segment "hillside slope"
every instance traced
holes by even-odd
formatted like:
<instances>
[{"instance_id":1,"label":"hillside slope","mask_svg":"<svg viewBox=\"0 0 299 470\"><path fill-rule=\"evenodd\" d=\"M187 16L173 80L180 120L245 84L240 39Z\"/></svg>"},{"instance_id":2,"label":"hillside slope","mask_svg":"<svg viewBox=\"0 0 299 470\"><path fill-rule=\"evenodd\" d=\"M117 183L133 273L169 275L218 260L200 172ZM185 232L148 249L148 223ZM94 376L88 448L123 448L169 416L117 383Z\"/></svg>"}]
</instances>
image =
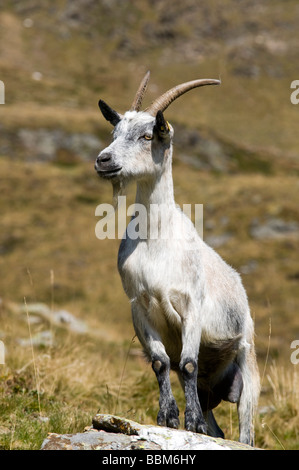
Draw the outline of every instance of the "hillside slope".
<instances>
[{"instance_id":1,"label":"hillside slope","mask_svg":"<svg viewBox=\"0 0 299 470\"><path fill-rule=\"evenodd\" d=\"M298 178L299 160L298 122L299 105L290 103L291 81L298 79L299 9L296 0L208 0L158 0L3 0L0 6L0 79L5 83L5 104L0 107L0 339L5 345L6 364L0 364L0 449L39 449L48 432L65 434L81 431L100 408L103 413L118 414L146 424L155 424L158 404L157 385L149 365L145 365L139 343L134 336L129 303L123 291L117 269L117 253L120 240L97 240L95 233L97 204L112 202L111 184L98 179L93 167L95 156L111 139L111 127L100 114L97 104L100 97L121 113L128 109L140 80L146 70L151 69L151 80L144 105L175 84L194 78L222 78L222 87L208 87L188 93L170 106L165 114L175 129L173 172L177 204L204 204L204 239L241 273L255 323L257 355L262 379L262 392L256 426L258 447L298 449L299 409L298 365L291 361L292 342L299 338L299 265L298 260L299 238ZM236 409L223 404L216 411L217 419L229 440L239 438ZM175 376L170 379L183 414L184 397ZM83 333L70 329L70 317L87 326ZM135 199L133 187L128 189L128 205Z\"/></svg>"},{"instance_id":2,"label":"hillside slope","mask_svg":"<svg viewBox=\"0 0 299 470\"><path fill-rule=\"evenodd\" d=\"M103 97L123 112L127 108L142 74L149 68L153 73L146 101L151 100L166 89L181 81L208 76L222 79L222 89L201 90L174 104L168 111L168 118L196 129L206 125L231 140L255 147L266 147L276 151L298 155L299 146L296 134L298 110L290 101L290 83L298 77L297 61L299 45L297 28L299 13L296 0L283 1L275 0L262 2L233 0L204 2L189 0L182 3L176 0L110 1L81 0L67 1L58 0L41 2L34 0L20 2L5 0L0 9L0 77L6 85L6 106L1 108L1 122L11 127L22 125L60 127L98 132L102 126L97 109L98 97Z\"/></svg>"}]
</instances>

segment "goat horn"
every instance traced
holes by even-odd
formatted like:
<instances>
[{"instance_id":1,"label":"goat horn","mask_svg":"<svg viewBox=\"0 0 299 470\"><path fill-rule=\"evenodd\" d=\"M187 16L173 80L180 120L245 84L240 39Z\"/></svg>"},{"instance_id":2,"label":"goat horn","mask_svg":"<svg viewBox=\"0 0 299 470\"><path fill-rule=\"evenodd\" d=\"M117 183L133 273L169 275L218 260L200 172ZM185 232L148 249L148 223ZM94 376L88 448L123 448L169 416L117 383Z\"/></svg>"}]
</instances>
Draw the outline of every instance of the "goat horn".
<instances>
[{"instance_id":1,"label":"goat horn","mask_svg":"<svg viewBox=\"0 0 299 470\"><path fill-rule=\"evenodd\" d=\"M150 71L148 71L145 75L141 82L136 94L130 110L133 111L139 111L141 107L142 101L147 88L148 83L150 76Z\"/></svg>"},{"instance_id":2,"label":"goat horn","mask_svg":"<svg viewBox=\"0 0 299 470\"><path fill-rule=\"evenodd\" d=\"M196 80L190 81L176 86L169 90L154 101L145 111L154 116L156 115L158 111L165 111L172 102L183 94L192 89L198 87L206 85L217 85L221 84L221 80L209 79L200 79Z\"/></svg>"}]
</instances>

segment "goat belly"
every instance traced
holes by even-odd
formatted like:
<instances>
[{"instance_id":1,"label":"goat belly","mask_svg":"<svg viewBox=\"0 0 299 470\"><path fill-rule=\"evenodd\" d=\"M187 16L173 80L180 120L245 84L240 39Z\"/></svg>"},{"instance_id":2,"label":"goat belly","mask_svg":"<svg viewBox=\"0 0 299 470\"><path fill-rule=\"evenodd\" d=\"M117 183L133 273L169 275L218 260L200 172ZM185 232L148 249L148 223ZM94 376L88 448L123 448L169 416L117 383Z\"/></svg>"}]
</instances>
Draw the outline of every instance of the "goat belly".
<instances>
[{"instance_id":1,"label":"goat belly","mask_svg":"<svg viewBox=\"0 0 299 470\"><path fill-rule=\"evenodd\" d=\"M236 363L232 363L226 370L221 378L213 385L213 381L206 378L203 381L201 377L198 377L198 396L203 411L211 410L217 406L222 400L231 402L236 404L239 400L243 389L243 379L241 371L239 367Z\"/></svg>"},{"instance_id":2,"label":"goat belly","mask_svg":"<svg viewBox=\"0 0 299 470\"><path fill-rule=\"evenodd\" d=\"M212 344L201 344L198 359L198 391L200 402L204 411L215 408L219 404L221 400L229 401L234 403L239 400L243 387L243 381L241 371L238 365L235 361L238 349L240 345L241 335L233 338L216 342Z\"/></svg>"}]
</instances>

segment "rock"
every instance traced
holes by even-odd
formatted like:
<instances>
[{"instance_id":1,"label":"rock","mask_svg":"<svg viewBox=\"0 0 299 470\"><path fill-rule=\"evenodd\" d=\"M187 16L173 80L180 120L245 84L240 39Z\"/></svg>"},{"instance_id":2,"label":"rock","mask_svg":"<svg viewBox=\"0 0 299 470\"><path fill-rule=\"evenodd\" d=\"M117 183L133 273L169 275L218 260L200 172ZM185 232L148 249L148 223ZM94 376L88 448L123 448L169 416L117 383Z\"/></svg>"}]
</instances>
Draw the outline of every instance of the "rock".
<instances>
[{"instance_id":1,"label":"rock","mask_svg":"<svg viewBox=\"0 0 299 470\"><path fill-rule=\"evenodd\" d=\"M66 310L59 310L54 312L53 312L52 316L54 319L54 323L58 325L64 325L69 329L74 332L83 334L87 332L88 328L86 324L82 321L81 321L74 317L75 316Z\"/></svg>"},{"instance_id":2,"label":"rock","mask_svg":"<svg viewBox=\"0 0 299 470\"><path fill-rule=\"evenodd\" d=\"M41 449L44 450L189 450L253 450L254 448L244 444L219 438L214 438L204 435L183 430L179 430L151 425L142 425L138 423L118 416L103 414L97 414L93 419L92 426L82 433L72 434L62 434L50 433L43 443Z\"/></svg>"},{"instance_id":3,"label":"rock","mask_svg":"<svg viewBox=\"0 0 299 470\"><path fill-rule=\"evenodd\" d=\"M54 340L52 331L48 330L37 333L37 334L33 336L34 337L23 339L24 338L17 339L18 344L20 344L20 346L26 347L32 345L39 347L48 347L52 345Z\"/></svg>"},{"instance_id":4,"label":"rock","mask_svg":"<svg viewBox=\"0 0 299 470\"><path fill-rule=\"evenodd\" d=\"M243 274L250 274L254 272L258 269L258 263L257 261L252 259L253 260L249 260L246 264L241 266L240 268L240 272Z\"/></svg>"},{"instance_id":5,"label":"rock","mask_svg":"<svg viewBox=\"0 0 299 470\"><path fill-rule=\"evenodd\" d=\"M224 245L233 238L232 234L227 232L219 235L211 235L207 237L204 239L207 244L214 248L218 248Z\"/></svg>"},{"instance_id":6,"label":"rock","mask_svg":"<svg viewBox=\"0 0 299 470\"><path fill-rule=\"evenodd\" d=\"M146 441L135 436L133 437L121 434L108 433L103 431L98 431L92 430L84 433L58 435L60 434L51 433L42 445L41 450L113 450L117 451L122 450L158 450L161 448L154 443Z\"/></svg>"},{"instance_id":7,"label":"rock","mask_svg":"<svg viewBox=\"0 0 299 470\"><path fill-rule=\"evenodd\" d=\"M64 327L71 331L81 334L85 334L88 330L88 326L82 321L78 319L72 314L66 310L62 310L52 311L46 304L40 303L29 303L29 304L17 306L16 309L24 313L28 312L31 324L33 318L36 322L36 317L41 318L48 321L52 324L56 326Z\"/></svg>"},{"instance_id":8,"label":"rock","mask_svg":"<svg viewBox=\"0 0 299 470\"><path fill-rule=\"evenodd\" d=\"M23 128L19 128L16 133L9 131L1 126L0 131L1 142L0 145L0 153L15 157L16 155L29 161L53 161L64 164L71 164L80 161L93 161L103 146L102 142L95 135L87 133L69 133L60 129L53 129L41 128L37 129Z\"/></svg>"},{"instance_id":9,"label":"rock","mask_svg":"<svg viewBox=\"0 0 299 470\"><path fill-rule=\"evenodd\" d=\"M251 222L250 233L252 237L260 240L265 239L278 239L299 238L299 224L296 222L285 222L284 220L275 218L271 218L266 221L267 222L261 223L256 219Z\"/></svg>"}]
</instances>

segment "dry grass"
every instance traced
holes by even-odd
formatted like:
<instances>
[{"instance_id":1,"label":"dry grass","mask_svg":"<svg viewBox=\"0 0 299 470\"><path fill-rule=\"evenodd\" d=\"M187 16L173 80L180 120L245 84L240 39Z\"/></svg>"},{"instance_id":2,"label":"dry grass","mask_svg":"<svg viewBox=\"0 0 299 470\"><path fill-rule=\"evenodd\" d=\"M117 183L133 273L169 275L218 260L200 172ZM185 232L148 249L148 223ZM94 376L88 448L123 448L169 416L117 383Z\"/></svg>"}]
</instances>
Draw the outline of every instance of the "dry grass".
<instances>
[{"instance_id":1,"label":"dry grass","mask_svg":"<svg viewBox=\"0 0 299 470\"><path fill-rule=\"evenodd\" d=\"M299 432L298 423L299 410L298 405L298 392L299 388L298 377L298 371L295 366L290 365L289 367L278 365L274 361L270 368L269 372L266 377L268 385L270 388L268 396L268 408L264 408L265 413L262 412L259 418L258 431L263 447L273 449L298 449L298 436Z\"/></svg>"},{"instance_id":2,"label":"dry grass","mask_svg":"<svg viewBox=\"0 0 299 470\"><path fill-rule=\"evenodd\" d=\"M272 217L299 222L298 202L298 169L297 107L290 104L290 82L297 78L297 2L276 0L265 6L256 1L248 2L236 9L234 0L201 3L189 0L183 4L177 0L120 2L117 12L107 6L109 2L91 2L91 8L78 8L79 24L75 25L65 16L67 8L75 8L81 2L44 1L42 7L35 0L21 4L8 0L0 15L0 56L1 78L6 86L6 105L0 107L2 131L14 132L22 128L63 129L67 132L87 132L99 134L103 141L108 140L108 126L101 121L96 106L100 96L121 112L127 108L143 73L149 66L152 76L145 105L171 85L200 76L222 77L222 87L191 94L168 108L167 120L203 132L212 126L221 141L235 142L234 172L225 174L195 170L174 157L174 174L177 203L204 203L205 237L228 232L232 237L216 251L242 273L256 327L256 341L260 370L264 376L260 407L263 411L257 420L257 445L266 448L298 448L298 370L290 362L290 344L298 335L298 238L257 240L249 234L253 219L264 221ZM123 291L116 267L118 240L97 241L94 231L96 223L95 208L99 203L111 201L111 188L96 179L92 163L79 163L66 167L20 161L17 148L13 155L0 155L1 217L0 246L0 338L6 345L6 365L0 367L0 448L38 448L48 431L59 432L81 431L96 411L117 412L144 422L154 422L157 409L157 384L149 366L142 359L138 342L131 343L134 334L130 316L130 305ZM20 346L18 339L29 337L27 314L14 309L15 304L24 305L24 296L27 303L44 302L53 309L65 308L87 323L90 330L86 335L79 335L43 321L30 326L32 335L52 329L53 345L41 347ZM227 437L238 438L238 427L234 408L225 404L216 413ZM180 409L184 408L184 398L176 379L172 377ZM23 25L28 15L34 21L31 29ZM32 73L41 72L41 80L34 80ZM270 348L268 342L270 321L271 325ZM130 202L134 191L129 189Z\"/></svg>"},{"instance_id":3,"label":"dry grass","mask_svg":"<svg viewBox=\"0 0 299 470\"><path fill-rule=\"evenodd\" d=\"M131 344L134 334L130 316L130 305L123 292L116 267L118 240L97 241L94 231L97 220L93 213L98 202L111 202L111 187L96 179L91 164L79 164L69 169L49 164L21 164L1 158L1 173L6 175L3 185L1 204L3 231L1 235L2 257L0 263L3 299L0 315L0 330L7 349L6 364L1 370L2 408L2 446L17 448L37 448L48 431L63 432L78 431L90 422L91 417L100 408L102 412L115 412L145 422L154 422L158 404L157 385L149 365L144 364L137 339ZM204 203L204 220L215 223L215 233L222 233L221 220L226 216L226 227L234 236L218 250L230 264L239 269L253 259L257 262L256 272L243 275L256 325L256 341L261 375L265 369L261 407L269 411L257 421L257 445L267 448L280 447L297 448L298 408L294 391L295 368L290 362L290 343L296 337L297 323L294 314L298 302L297 281L292 275L298 271L297 260L291 255L297 250L297 239L257 241L250 236L249 229L252 218L274 214L299 220L295 198L296 184L293 176L216 175L195 171L177 160L174 170L177 203ZM65 308L89 325L90 332L82 336L44 322L31 325L31 335L53 328L53 346L34 347L36 368L34 372L31 347L21 347L17 339L29 337L26 312L21 313L13 306L24 303L24 295L27 302L45 302L54 309ZM224 405L216 413L227 437L237 438L238 430L235 409ZM182 413L185 398L173 376L175 394ZM271 319L271 334L268 358L269 319ZM50 418L46 423L38 421L38 415ZM272 364L274 358L281 369L276 370ZM205 229L205 238L211 230ZM40 393L40 405L38 401L38 388ZM287 418L287 426L282 425Z\"/></svg>"}]
</instances>

